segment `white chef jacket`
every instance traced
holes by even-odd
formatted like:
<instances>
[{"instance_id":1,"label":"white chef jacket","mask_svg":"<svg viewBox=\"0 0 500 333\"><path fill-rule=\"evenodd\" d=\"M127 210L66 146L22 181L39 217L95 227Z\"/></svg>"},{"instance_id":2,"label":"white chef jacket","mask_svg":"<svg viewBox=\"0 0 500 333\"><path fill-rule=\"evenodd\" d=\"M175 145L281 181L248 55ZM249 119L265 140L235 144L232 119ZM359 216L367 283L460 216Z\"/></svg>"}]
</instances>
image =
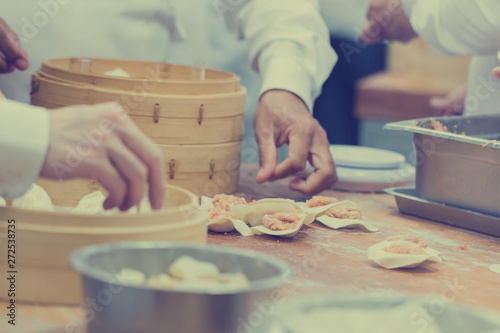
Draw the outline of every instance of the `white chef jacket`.
<instances>
[{"instance_id":1,"label":"white chef jacket","mask_svg":"<svg viewBox=\"0 0 500 333\"><path fill-rule=\"evenodd\" d=\"M0 100L0 196L7 198L14 198L22 195L30 186L38 176L46 155L49 139L49 119L46 109L31 106L23 103L5 100Z\"/></svg>"},{"instance_id":2,"label":"white chef jacket","mask_svg":"<svg viewBox=\"0 0 500 333\"><path fill-rule=\"evenodd\" d=\"M311 111L314 100L338 58L329 43L329 32L320 15L318 0L216 0L70 0L33 0L18 2L0 0L1 16L20 37L24 47L29 53L31 65L27 71L0 76L0 89L9 98L29 103L30 75L39 67L43 59L58 57L99 57L167 62L191 65L196 61L205 60L208 67L226 70L236 73L242 78L242 84L248 88L247 110L254 111L259 95L270 89L282 89L290 91L299 96ZM187 35L184 43L175 43L169 30L172 16L176 18ZM0 131L4 123L11 122L9 113L1 112L0 117ZM33 169L30 174L34 176L41 167L41 163L29 163ZM261 72L262 82L247 64L249 60L253 68ZM0 146L0 159L4 160L7 152ZM0 193L6 193L6 185L0 181ZM237 40L237 33L246 38L246 43ZM21 187L27 189L27 183L34 181L32 176ZM247 121L247 133L251 133L251 121ZM255 140L246 138L245 142L249 143Z\"/></svg>"},{"instance_id":3,"label":"white chef jacket","mask_svg":"<svg viewBox=\"0 0 500 333\"><path fill-rule=\"evenodd\" d=\"M491 73L493 68L500 66L497 57L497 52L500 48L500 0L403 0L404 7L414 29L422 38L428 42L436 53L447 55L458 55L473 56L471 62L469 73L468 94L465 106L465 113L470 115L475 114L487 114L498 113L498 107L500 103L500 81L494 78Z\"/></svg>"}]
</instances>

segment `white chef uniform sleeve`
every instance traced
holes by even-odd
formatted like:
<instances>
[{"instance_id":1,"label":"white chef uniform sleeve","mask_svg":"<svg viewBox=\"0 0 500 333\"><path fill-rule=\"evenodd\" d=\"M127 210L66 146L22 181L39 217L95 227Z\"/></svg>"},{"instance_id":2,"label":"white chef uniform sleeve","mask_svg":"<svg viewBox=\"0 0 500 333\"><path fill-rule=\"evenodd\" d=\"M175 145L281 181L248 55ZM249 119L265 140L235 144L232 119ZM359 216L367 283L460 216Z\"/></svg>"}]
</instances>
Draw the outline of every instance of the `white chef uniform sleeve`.
<instances>
[{"instance_id":1,"label":"white chef uniform sleeve","mask_svg":"<svg viewBox=\"0 0 500 333\"><path fill-rule=\"evenodd\" d=\"M500 50L500 0L403 0L403 5L413 27L420 37L427 41L431 46L434 52L445 55L478 55L493 54Z\"/></svg>"},{"instance_id":2,"label":"white chef uniform sleeve","mask_svg":"<svg viewBox=\"0 0 500 333\"><path fill-rule=\"evenodd\" d=\"M30 186L37 178L44 162L48 147L49 141L49 119L47 111L44 109L17 102L5 100L0 100L0 196L7 198L13 198L18 197L28 190Z\"/></svg>"},{"instance_id":3,"label":"white chef uniform sleeve","mask_svg":"<svg viewBox=\"0 0 500 333\"><path fill-rule=\"evenodd\" d=\"M300 97L311 111L315 99L321 92L322 85L329 75L338 58L330 44L329 31L320 14L318 2L314 0L255 0L249 2L240 12L238 17L241 31L248 44L250 61L253 68L260 73L263 81L260 95L272 89L280 89L289 91Z\"/></svg>"}]
</instances>

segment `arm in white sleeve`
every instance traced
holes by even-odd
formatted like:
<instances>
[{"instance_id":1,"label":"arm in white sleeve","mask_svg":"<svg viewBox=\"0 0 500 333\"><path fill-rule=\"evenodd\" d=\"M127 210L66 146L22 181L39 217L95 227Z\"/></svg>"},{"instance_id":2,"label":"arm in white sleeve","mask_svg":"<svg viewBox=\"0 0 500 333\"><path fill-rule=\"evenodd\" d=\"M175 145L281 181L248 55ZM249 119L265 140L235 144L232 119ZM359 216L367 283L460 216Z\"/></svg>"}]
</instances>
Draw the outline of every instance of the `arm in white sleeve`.
<instances>
[{"instance_id":1,"label":"arm in white sleeve","mask_svg":"<svg viewBox=\"0 0 500 333\"><path fill-rule=\"evenodd\" d=\"M496 53L500 48L500 0L403 0L403 5L413 27L419 36L428 42L436 53L447 55L483 55Z\"/></svg>"},{"instance_id":2,"label":"arm in white sleeve","mask_svg":"<svg viewBox=\"0 0 500 333\"><path fill-rule=\"evenodd\" d=\"M253 0L241 10L239 17L242 31L248 43L250 60L253 68L261 74L263 82L260 94L272 89L280 89L290 91L302 99L308 108L312 110L314 99L320 94L322 85L329 75L337 59L336 55L330 44L329 31L319 12L319 6L317 0Z\"/></svg>"},{"instance_id":3,"label":"arm in white sleeve","mask_svg":"<svg viewBox=\"0 0 500 333\"><path fill-rule=\"evenodd\" d=\"M8 198L14 198L20 196L29 189L30 185L35 181L38 176L44 162L49 142L49 119L47 111L43 108L35 107L17 102L5 100L0 100L0 196Z\"/></svg>"}]
</instances>

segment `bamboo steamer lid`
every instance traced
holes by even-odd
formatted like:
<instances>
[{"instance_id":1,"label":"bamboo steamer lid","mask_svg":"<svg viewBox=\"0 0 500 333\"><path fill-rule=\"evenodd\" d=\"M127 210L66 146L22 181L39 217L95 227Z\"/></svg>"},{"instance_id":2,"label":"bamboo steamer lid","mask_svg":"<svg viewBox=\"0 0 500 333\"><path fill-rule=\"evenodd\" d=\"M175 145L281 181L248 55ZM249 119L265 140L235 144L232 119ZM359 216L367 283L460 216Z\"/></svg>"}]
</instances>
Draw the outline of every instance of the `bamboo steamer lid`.
<instances>
[{"instance_id":1,"label":"bamboo steamer lid","mask_svg":"<svg viewBox=\"0 0 500 333\"><path fill-rule=\"evenodd\" d=\"M32 77L32 104L50 109L82 104L93 104L112 101L120 103L126 110L131 118L141 130L160 146L165 156L170 183L204 195L235 192L238 183L242 141L244 133L244 117L246 88L239 86L239 79L236 75L226 72L214 70L206 70L206 80L196 80L192 78L191 67L157 63L91 58L93 72L85 74L78 71L79 58L47 59ZM121 67L133 77L128 78L105 76L104 72ZM95 186L88 182L86 186Z\"/></svg>"},{"instance_id":2,"label":"bamboo steamer lid","mask_svg":"<svg viewBox=\"0 0 500 333\"><path fill-rule=\"evenodd\" d=\"M139 61L92 58L83 59L92 61L92 73L79 73L79 62L82 58L60 58L58 59L50 59L43 61L39 73L76 85L90 85L105 88L130 91L149 85L155 85L155 92L161 94L173 94L192 95L233 92L239 89L239 77L234 74L225 71L206 69L206 79L202 81L193 79L192 72L192 67L170 64ZM131 75L130 78L107 76L103 73L117 68L121 68Z\"/></svg>"},{"instance_id":3,"label":"bamboo steamer lid","mask_svg":"<svg viewBox=\"0 0 500 333\"><path fill-rule=\"evenodd\" d=\"M91 215L81 215L59 212L36 212L7 207L0 207L0 219L6 220L16 219L16 265L18 285L21 291L17 296L17 300L23 302L78 304L83 303L79 274L69 266L69 256L74 250L88 245L124 241L175 241L205 243L207 235L206 213L200 209L198 197L186 190L173 186L168 186L168 194L164 211L145 214ZM70 190L60 190L66 186L70 189L83 181L63 182L52 182L44 180L42 183L55 203L77 202L81 197ZM6 267L7 247L2 246L0 252L0 265ZM0 227L2 233L7 235L7 223L2 223ZM7 279L2 279L0 285L3 290L7 290Z\"/></svg>"}]
</instances>

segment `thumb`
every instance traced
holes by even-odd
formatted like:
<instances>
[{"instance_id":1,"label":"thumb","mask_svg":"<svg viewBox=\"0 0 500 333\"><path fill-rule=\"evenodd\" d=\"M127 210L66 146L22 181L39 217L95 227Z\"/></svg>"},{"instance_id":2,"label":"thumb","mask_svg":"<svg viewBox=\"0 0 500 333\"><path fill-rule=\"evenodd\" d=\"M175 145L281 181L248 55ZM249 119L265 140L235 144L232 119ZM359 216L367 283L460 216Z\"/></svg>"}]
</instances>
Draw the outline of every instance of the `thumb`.
<instances>
[{"instance_id":1,"label":"thumb","mask_svg":"<svg viewBox=\"0 0 500 333\"><path fill-rule=\"evenodd\" d=\"M443 96L438 96L436 97L432 97L429 102L430 106L435 109L442 111L443 111L449 108L450 106L450 101L447 96L441 97Z\"/></svg>"}]
</instances>

